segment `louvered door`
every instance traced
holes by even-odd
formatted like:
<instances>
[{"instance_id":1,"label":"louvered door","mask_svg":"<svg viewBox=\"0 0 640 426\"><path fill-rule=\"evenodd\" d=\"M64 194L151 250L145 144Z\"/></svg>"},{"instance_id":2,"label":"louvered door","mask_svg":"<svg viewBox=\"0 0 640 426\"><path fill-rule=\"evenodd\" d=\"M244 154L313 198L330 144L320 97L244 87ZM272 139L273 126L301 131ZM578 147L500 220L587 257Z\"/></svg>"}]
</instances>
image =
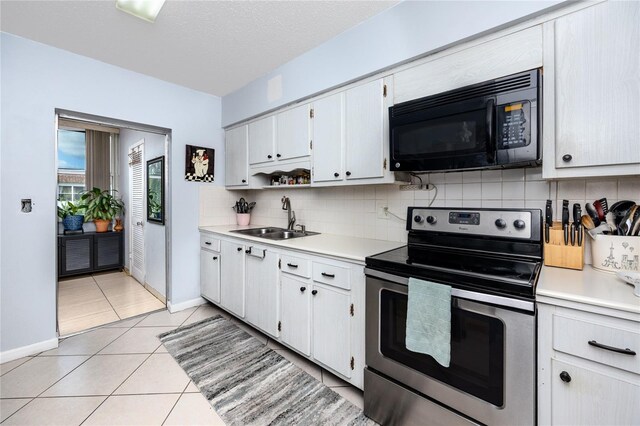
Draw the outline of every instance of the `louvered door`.
<instances>
[{"instance_id":1,"label":"louvered door","mask_svg":"<svg viewBox=\"0 0 640 426\"><path fill-rule=\"evenodd\" d=\"M145 181L144 176L144 138L131 147L129 152L130 164L130 189L129 194L130 216L130 265L131 275L142 284L144 284L145 276L145 267L144 224L145 201L144 196L145 190L144 185Z\"/></svg>"}]
</instances>

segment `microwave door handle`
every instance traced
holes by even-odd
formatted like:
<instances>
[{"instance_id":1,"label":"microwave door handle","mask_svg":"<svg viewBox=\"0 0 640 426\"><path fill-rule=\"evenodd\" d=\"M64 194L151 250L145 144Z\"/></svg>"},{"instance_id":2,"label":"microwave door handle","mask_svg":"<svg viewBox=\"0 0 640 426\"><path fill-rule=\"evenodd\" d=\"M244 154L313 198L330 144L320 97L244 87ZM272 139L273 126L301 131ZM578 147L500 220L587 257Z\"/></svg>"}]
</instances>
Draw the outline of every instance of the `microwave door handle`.
<instances>
[{"instance_id":1,"label":"microwave door handle","mask_svg":"<svg viewBox=\"0 0 640 426\"><path fill-rule=\"evenodd\" d=\"M486 106L486 142L487 160L489 164L494 164L496 160L495 158L496 154L496 147L494 130L495 114L495 99L488 99Z\"/></svg>"}]
</instances>

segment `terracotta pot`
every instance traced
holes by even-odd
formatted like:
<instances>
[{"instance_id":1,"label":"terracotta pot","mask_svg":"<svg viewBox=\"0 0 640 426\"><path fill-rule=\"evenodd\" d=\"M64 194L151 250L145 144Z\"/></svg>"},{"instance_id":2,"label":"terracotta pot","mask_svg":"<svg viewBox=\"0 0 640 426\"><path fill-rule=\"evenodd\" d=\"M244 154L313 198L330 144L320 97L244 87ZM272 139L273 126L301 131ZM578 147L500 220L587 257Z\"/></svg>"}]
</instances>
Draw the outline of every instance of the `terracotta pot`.
<instances>
[{"instance_id":1,"label":"terracotta pot","mask_svg":"<svg viewBox=\"0 0 640 426\"><path fill-rule=\"evenodd\" d=\"M94 222L96 228L96 232L106 232L108 231L108 227L111 222L112 221L100 219L95 219Z\"/></svg>"},{"instance_id":2,"label":"terracotta pot","mask_svg":"<svg viewBox=\"0 0 640 426\"><path fill-rule=\"evenodd\" d=\"M113 228L114 231L117 232L122 232L124 228L123 226L122 219L118 219L118 218L114 220L116 222L114 227Z\"/></svg>"}]
</instances>

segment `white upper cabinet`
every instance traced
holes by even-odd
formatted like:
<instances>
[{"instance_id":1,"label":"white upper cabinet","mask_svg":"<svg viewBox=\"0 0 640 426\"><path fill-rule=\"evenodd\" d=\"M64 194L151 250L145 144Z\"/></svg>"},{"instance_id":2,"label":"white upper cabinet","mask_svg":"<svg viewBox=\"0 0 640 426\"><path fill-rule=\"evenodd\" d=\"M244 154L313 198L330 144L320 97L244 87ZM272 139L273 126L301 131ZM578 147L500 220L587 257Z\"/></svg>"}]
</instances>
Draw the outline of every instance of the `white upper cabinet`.
<instances>
[{"instance_id":1,"label":"white upper cabinet","mask_svg":"<svg viewBox=\"0 0 640 426\"><path fill-rule=\"evenodd\" d=\"M385 105L386 90L382 78L369 83L347 90L345 94L346 153L345 160L345 171L346 179L356 179L379 178L384 176L384 153L388 137L385 133L384 119L386 110Z\"/></svg>"},{"instance_id":2,"label":"white upper cabinet","mask_svg":"<svg viewBox=\"0 0 640 426\"><path fill-rule=\"evenodd\" d=\"M391 77L375 80L317 100L313 102L313 130L312 185L359 184L393 182L394 174L388 171L387 162L389 149L387 112L391 102Z\"/></svg>"},{"instance_id":3,"label":"white upper cabinet","mask_svg":"<svg viewBox=\"0 0 640 426\"><path fill-rule=\"evenodd\" d=\"M253 122L248 125L249 155L249 164L251 165L273 161L275 157L275 117L271 116Z\"/></svg>"},{"instance_id":4,"label":"white upper cabinet","mask_svg":"<svg viewBox=\"0 0 640 426\"><path fill-rule=\"evenodd\" d=\"M308 156L310 155L310 105L306 104L283 112L276 115L276 159L280 161Z\"/></svg>"},{"instance_id":5,"label":"white upper cabinet","mask_svg":"<svg viewBox=\"0 0 640 426\"><path fill-rule=\"evenodd\" d=\"M286 171L297 168L310 169L309 161L311 138L310 104L305 104L288 110L259 119L248 124L248 143L249 147L248 162L251 169L251 175L272 173L276 171ZM256 185L256 181L252 179L252 185Z\"/></svg>"},{"instance_id":6,"label":"white upper cabinet","mask_svg":"<svg viewBox=\"0 0 640 426\"><path fill-rule=\"evenodd\" d=\"M344 136L344 93L340 92L314 102L313 107L314 112L313 141L313 182L324 182L339 181L343 179L343 158L342 151Z\"/></svg>"},{"instance_id":7,"label":"white upper cabinet","mask_svg":"<svg viewBox=\"0 0 640 426\"><path fill-rule=\"evenodd\" d=\"M225 186L244 186L248 185L248 159L247 154L248 128L247 124L225 132Z\"/></svg>"},{"instance_id":8,"label":"white upper cabinet","mask_svg":"<svg viewBox=\"0 0 640 426\"><path fill-rule=\"evenodd\" d=\"M413 67L402 70L394 74L394 103L399 103L486 81L491 79L541 67L543 58L542 47L542 29L539 25L504 36L468 46L452 48L425 58L424 62Z\"/></svg>"},{"instance_id":9,"label":"white upper cabinet","mask_svg":"<svg viewBox=\"0 0 640 426\"><path fill-rule=\"evenodd\" d=\"M640 2L609 1L586 8L544 24L544 106L543 110L544 138L543 177L550 178L640 174L640 135L637 124L640 114Z\"/></svg>"}]
</instances>

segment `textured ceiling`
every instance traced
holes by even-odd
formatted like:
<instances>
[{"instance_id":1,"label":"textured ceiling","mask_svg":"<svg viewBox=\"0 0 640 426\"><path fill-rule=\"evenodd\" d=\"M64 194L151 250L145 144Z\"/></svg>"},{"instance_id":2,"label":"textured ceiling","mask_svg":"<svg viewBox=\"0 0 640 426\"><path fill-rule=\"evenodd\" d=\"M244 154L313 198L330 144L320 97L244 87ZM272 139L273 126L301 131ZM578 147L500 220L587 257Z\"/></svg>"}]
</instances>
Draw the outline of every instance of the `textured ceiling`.
<instances>
[{"instance_id":1,"label":"textured ceiling","mask_svg":"<svg viewBox=\"0 0 640 426\"><path fill-rule=\"evenodd\" d=\"M90 0L80 1L13 1L1 0L0 5L0 29L7 32L167 81L222 97L391 6L396 5L396 1L166 1L154 25L115 9L115 1Z\"/></svg>"}]
</instances>

